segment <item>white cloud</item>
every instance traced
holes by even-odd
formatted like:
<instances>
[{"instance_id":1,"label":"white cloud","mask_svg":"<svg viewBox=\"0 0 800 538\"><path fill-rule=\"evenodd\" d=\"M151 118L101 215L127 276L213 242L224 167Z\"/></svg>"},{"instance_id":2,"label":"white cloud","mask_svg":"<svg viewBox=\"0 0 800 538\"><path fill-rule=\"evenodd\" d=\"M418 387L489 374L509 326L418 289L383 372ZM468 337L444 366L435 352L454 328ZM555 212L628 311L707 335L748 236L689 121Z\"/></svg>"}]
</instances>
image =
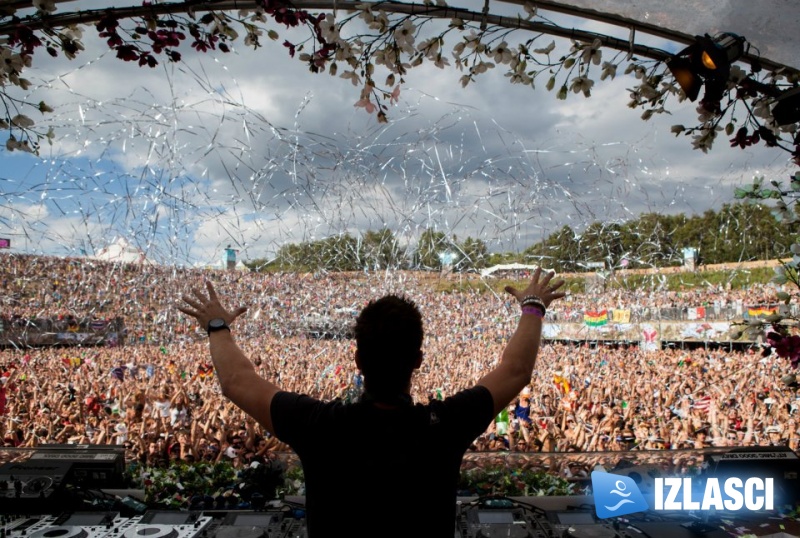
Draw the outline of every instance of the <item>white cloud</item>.
<instances>
[{"instance_id":1,"label":"white cloud","mask_svg":"<svg viewBox=\"0 0 800 538\"><path fill-rule=\"evenodd\" d=\"M674 103L670 113L643 123L640 111L626 108L632 78L619 74L615 81L595 83L590 100L572 93L563 102L544 89L546 78L537 80L536 87L509 84L500 65L462 90L458 70L425 65L408 73L399 106L390 108L390 126L377 125L374 117L352 107L361 89L338 77L310 73L301 62L291 59L278 41L253 52L242 47L232 54L185 55L185 62L148 69L114 59L99 39L86 37L87 49L77 64L37 55L36 77L50 82L29 98L44 98L57 108L52 121L58 133L51 159L34 164L47 178L48 199L63 207L65 214L30 219L21 225L55 243L70 241L78 245L99 233L133 237L165 258L186 257L186 262L214 258L230 242L251 258L267 256L284 241L318 239L332 233L392 226L400 236L412 237L428 226L461 236L480 236L505 247L521 248L566 224L578 228L592 221L632 218L642 211L699 212L732 200L733 186L748 181L757 172L788 176L785 154L760 147L742 151L729 149L724 135L708 155L692 150L688 137L670 135L669 125L695 122L694 103ZM26 194L5 195L8 206L21 210L29 205ZM15 172L25 175L16 158ZM583 28L600 29L595 22Z\"/></svg>"}]
</instances>

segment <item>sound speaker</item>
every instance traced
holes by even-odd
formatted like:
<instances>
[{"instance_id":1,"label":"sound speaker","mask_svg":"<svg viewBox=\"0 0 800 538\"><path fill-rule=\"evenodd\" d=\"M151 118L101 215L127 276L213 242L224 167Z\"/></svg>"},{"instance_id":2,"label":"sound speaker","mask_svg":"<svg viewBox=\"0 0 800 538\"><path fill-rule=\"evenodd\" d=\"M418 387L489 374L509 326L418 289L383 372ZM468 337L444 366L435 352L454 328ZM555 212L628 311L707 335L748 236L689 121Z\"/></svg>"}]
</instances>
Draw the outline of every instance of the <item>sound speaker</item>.
<instances>
[{"instance_id":1,"label":"sound speaker","mask_svg":"<svg viewBox=\"0 0 800 538\"><path fill-rule=\"evenodd\" d=\"M69 445L47 444L38 446L29 459L30 462L45 464L60 462L70 463L72 467L71 472L65 481L69 483L86 487L105 488L124 487L125 450L122 446L114 445Z\"/></svg>"},{"instance_id":2,"label":"sound speaker","mask_svg":"<svg viewBox=\"0 0 800 538\"><path fill-rule=\"evenodd\" d=\"M725 453L709 455L709 476L718 478L721 482L730 477L747 478L751 477L766 478L773 478L775 504L800 504L800 457L788 447L782 446L737 447Z\"/></svg>"}]
</instances>

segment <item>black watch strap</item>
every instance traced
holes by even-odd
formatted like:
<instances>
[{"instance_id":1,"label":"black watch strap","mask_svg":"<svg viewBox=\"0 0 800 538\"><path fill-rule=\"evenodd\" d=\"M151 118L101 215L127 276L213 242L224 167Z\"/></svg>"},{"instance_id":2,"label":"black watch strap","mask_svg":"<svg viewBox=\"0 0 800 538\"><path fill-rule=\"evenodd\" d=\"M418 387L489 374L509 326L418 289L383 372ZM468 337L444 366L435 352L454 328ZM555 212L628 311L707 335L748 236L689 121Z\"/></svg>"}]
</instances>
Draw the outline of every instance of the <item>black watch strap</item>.
<instances>
[{"instance_id":1,"label":"black watch strap","mask_svg":"<svg viewBox=\"0 0 800 538\"><path fill-rule=\"evenodd\" d=\"M206 327L208 335L209 335L213 332L225 329L230 331L230 328L223 318L214 318L209 321L207 327Z\"/></svg>"}]
</instances>

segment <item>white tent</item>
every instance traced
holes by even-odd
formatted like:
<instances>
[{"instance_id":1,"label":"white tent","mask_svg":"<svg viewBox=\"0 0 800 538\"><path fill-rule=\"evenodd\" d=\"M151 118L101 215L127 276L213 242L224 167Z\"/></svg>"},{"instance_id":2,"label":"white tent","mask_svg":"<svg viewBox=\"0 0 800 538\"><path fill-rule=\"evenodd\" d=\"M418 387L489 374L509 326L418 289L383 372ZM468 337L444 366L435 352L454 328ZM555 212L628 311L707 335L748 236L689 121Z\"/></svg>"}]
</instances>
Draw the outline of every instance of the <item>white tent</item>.
<instances>
[{"instance_id":1,"label":"white tent","mask_svg":"<svg viewBox=\"0 0 800 538\"><path fill-rule=\"evenodd\" d=\"M217 260L217 261L205 263L200 263L195 266L197 267L212 270L226 270L227 268L226 262L222 260ZM250 270L243 262L242 260L237 260L235 266L235 271L240 271L249 272Z\"/></svg>"},{"instance_id":2,"label":"white tent","mask_svg":"<svg viewBox=\"0 0 800 538\"><path fill-rule=\"evenodd\" d=\"M148 259L144 251L130 244L126 239L121 237L106 247L99 250L93 258L98 260L116 263L121 263L144 264L151 265L154 263Z\"/></svg>"},{"instance_id":3,"label":"white tent","mask_svg":"<svg viewBox=\"0 0 800 538\"><path fill-rule=\"evenodd\" d=\"M485 277L489 276L495 272L499 271L514 270L534 270L539 266L534 265L515 263L511 263L509 264L500 264L481 270L481 276Z\"/></svg>"}]
</instances>

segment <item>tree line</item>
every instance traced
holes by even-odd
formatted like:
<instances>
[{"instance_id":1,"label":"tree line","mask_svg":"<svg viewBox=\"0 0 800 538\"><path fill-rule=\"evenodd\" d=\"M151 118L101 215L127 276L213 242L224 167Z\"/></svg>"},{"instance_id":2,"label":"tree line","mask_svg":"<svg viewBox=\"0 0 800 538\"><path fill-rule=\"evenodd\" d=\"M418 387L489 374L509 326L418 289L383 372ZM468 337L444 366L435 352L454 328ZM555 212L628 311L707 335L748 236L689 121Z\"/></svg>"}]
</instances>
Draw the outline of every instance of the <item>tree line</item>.
<instances>
[{"instance_id":1,"label":"tree line","mask_svg":"<svg viewBox=\"0 0 800 538\"><path fill-rule=\"evenodd\" d=\"M638 218L623 222L593 222L580 231L567 225L520 252L490 252L485 238L470 237L463 239L429 228L422 232L415 245L403 245L391 229L369 230L359 236L343 233L318 240L282 245L273 259L258 259L245 263L249 268L259 271L348 271L409 269L436 271L450 269L456 272L475 271L498 264L518 263L542 265L560 272L583 272L601 267L605 270L682 266L688 249L694 250L698 264L711 264L774 259L787 256L792 241L769 207L754 203L724 204L719 211L709 210L699 215L643 213Z\"/></svg>"}]
</instances>

